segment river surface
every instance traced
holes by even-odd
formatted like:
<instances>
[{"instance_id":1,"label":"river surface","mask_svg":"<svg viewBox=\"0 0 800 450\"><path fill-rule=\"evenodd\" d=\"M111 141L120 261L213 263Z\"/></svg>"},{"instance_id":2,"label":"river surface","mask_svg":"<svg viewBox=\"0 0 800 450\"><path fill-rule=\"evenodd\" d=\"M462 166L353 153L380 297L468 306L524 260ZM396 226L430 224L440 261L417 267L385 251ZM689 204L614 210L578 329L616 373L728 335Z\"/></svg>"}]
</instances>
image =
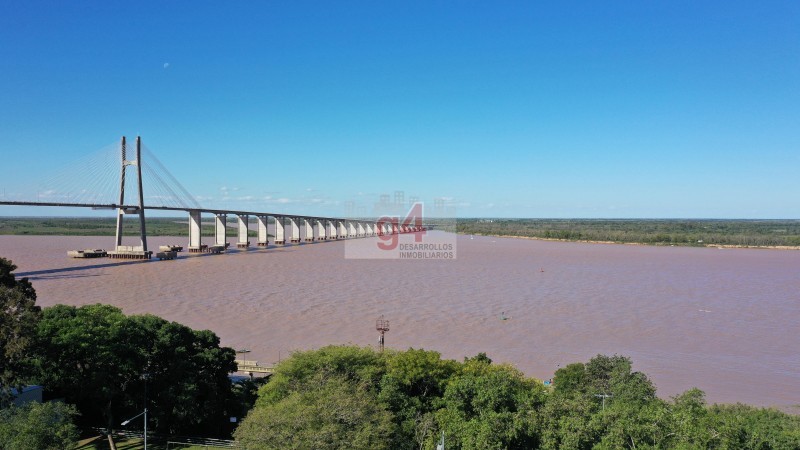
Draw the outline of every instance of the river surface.
<instances>
[{"instance_id":1,"label":"river surface","mask_svg":"<svg viewBox=\"0 0 800 450\"><path fill-rule=\"evenodd\" d=\"M382 314L392 325L385 338L387 347L435 349L447 358L461 359L485 351L494 361L511 363L531 376L548 380L557 368L573 362L584 362L598 353L630 355L636 369L648 374L664 398L697 386L705 391L710 402L739 402L785 408L800 404L800 251L661 247L553 242L506 238L458 236L456 260L345 260L344 241L236 251L220 255L191 255L184 253L175 261L124 262L110 259L67 259L67 249L110 248L114 237L0 236L0 256L14 260L18 276L29 276L37 292L39 305L106 303L121 307L128 314L150 313L197 328L216 331L224 345L252 350L248 357L269 365L294 350L316 348L329 344L377 345L376 318ZM151 248L168 243L186 244L186 238L150 237Z\"/></svg>"}]
</instances>

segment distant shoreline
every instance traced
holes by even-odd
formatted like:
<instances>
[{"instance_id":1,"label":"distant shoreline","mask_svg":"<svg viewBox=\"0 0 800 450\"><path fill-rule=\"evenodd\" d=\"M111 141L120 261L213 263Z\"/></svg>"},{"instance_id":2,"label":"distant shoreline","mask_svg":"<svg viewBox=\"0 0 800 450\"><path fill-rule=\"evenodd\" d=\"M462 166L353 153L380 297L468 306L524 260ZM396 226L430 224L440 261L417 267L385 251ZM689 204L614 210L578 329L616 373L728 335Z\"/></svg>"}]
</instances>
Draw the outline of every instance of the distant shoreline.
<instances>
[{"instance_id":1,"label":"distant shoreline","mask_svg":"<svg viewBox=\"0 0 800 450\"><path fill-rule=\"evenodd\" d=\"M710 248L729 249L755 249L778 250L785 250L792 251L800 250L800 246L777 246L773 245L767 246L763 246L723 244L709 244L697 245L648 243L638 242L604 241L598 240L565 239L553 238L546 238L533 236L513 235L506 235L475 233L458 232L457 234L462 235L503 238L521 239L530 240L558 242L566 242L596 244L630 245L637 246L666 247Z\"/></svg>"}]
</instances>

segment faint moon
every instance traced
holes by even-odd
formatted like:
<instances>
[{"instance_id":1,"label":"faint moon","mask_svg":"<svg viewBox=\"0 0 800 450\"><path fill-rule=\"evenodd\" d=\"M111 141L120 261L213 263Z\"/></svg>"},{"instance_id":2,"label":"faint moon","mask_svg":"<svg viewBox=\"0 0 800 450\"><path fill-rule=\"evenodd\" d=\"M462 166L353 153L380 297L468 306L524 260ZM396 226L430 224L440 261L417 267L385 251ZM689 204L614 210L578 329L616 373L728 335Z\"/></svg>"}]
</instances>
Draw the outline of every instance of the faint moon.
<instances>
[{"instance_id":1,"label":"faint moon","mask_svg":"<svg viewBox=\"0 0 800 450\"><path fill-rule=\"evenodd\" d=\"M163 64L163 68L166 69L168 68L170 64L168 62Z\"/></svg>"}]
</instances>

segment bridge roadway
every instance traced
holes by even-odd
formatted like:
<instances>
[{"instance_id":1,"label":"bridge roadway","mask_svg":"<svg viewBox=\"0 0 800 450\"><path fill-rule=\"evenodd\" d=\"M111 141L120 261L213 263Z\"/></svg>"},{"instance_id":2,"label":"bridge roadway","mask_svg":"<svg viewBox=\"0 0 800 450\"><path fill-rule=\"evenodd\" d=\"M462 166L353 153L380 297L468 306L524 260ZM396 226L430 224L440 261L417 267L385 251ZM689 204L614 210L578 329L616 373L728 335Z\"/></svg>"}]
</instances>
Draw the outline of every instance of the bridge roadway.
<instances>
[{"instance_id":1,"label":"bridge roadway","mask_svg":"<svg viewBox=\"0 0 800 450\"><path fill-rule=\"evenodd\" d=\"M407 222L401 223L398 218L386 218L375 220L342 218L234 210L158 206L106 204L95 204L50 202L0 201L0 205L19 206L77 207L84 208L117 210L121 214L140 214L145 210L180 211L189 214L189 252L206 252L219 253L227 247L227 215L237 215L238 227L237 248L246 248L250 246L249 237L249 217L254 216L257 220L257 245L265 248L268 244L268 231L269 217L274 218L274 244L283 245L288 239L291 243L310 242L319 240L355 238L425 231L431 226L422 223L418 217L413 225ZM203 213L215 215L214 245L210 246L202 244L201 231L201 217ZM121 227L118 223L116 254L123 254L129 253L149 258L146 242L146 235L142 223L142 246L134 249L121 246ZM301 226L305 230L303 237L300 232Z\"/></svg>"}]
</instances>

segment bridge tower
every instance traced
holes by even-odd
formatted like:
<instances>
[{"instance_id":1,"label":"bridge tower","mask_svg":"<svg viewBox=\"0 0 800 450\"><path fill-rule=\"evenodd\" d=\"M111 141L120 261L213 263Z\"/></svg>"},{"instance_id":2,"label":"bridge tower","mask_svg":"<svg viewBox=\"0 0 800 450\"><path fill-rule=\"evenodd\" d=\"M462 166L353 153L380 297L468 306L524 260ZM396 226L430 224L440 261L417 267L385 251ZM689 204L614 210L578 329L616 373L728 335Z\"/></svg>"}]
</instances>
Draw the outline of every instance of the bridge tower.
<instances>
[{"instance_id":1,"label":"bridge tower","mask_svg":"<svg viewBox=\"0 0 800 450\"><path fill-rule=\"evenodd\" d=\"M114 252L109 252L109 257L132 259L149 259L152 253L148 251L147 247L144 202L143 194L142 177L141 140L138 135L136 139L136 160L127 160L126 136L122 136L121 141L120 195L117 211L116 247ZM123 230L123 220L125 214L139 214L141 247L122 246ZM137 170L138 200L138 206L125 206L126 167L130 165L136 166Z\"/></svg>"}]
</instances>

